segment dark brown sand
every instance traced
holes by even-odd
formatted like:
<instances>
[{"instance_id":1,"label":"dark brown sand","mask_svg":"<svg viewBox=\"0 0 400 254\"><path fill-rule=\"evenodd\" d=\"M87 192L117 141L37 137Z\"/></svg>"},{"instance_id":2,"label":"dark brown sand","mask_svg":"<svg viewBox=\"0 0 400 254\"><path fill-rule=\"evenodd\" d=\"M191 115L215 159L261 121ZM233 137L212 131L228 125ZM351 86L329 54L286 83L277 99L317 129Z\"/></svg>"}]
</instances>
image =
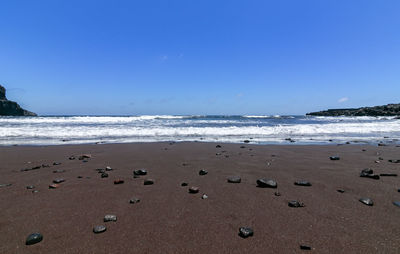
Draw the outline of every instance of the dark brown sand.
<instances>
[{"instance_id":1,"label":"dark brown sand","mask_svg":"<svg viewBox=\"0 0 400 254\"><path fill-rule=\"evenodd\" d=\"M140 144L75 145L67 146L27 147L0 147L0 184L12 183L7 187L0 187L0 253L301 253L305 252L326 253L400 253L400 208L393 205L392 201L400 201L400 177L383 177L379 180L358 177L363 168L372 168L375 173L400 173L400 164L389 163L387 159L400 159L400 148L393 146L336 145L322 146L264 146L245 144L245 148L240 148L241 144L221 144L223 148L216 148L214 143L146 143ZM279 189L256 188L257 178L270 178L277 181ZM44 238L42 242L29 246L24 245L26 237L33 232L41 232ZM238 236L239 227L252 227L255 236L244 239ZM24 172L20 169L61 161L61 165ZM113 167L108 178L101 178L95 168ZM47 188L56 177L66 179L56 190ZM133 169L148 169L148 175L133 179ZM92 231L95 225L107 225L107 232L95 235ZM298 200L306 205L302 208L289 208L287 202L291 200ZM242 182L238 184L227 183L226 177L236 175L242 177ZM311 188L293 185L296 180L309 180L312 184ZM357 200L362 197L368 197L374 200L374 206L366 206ZM117 214L117 222L102 222L106 214ZM80 154L92 154L87 164L77 159ZM188 188L195 185L201 189L198 194L188 194ZM155 185L142 185L145 178L155 179ZM26 189L26 185L35 185L38 194ZM300 250L300 244L313 247L311 251ZM130 204L129 200L134 197L141 199L140 203ZM197 175L200 169L208 170L208 174L204 176ZM341 156L339 161L331 161L328 156ZM124 180L123 184L113 185L116 179ZM52 173L58 169L65 169L65 173ZM180 187L183 181L190 183L187 187ZM379 163L375 163L379 156L385 158ZM69 160L70 155L75 155L77 160ZM339 193L336 189L344 189L346 193ZM274 191L279 191L282 196L275 196ZM200 198L204 193L208 195L208 199Z\"/></svg>"}]
</instances>

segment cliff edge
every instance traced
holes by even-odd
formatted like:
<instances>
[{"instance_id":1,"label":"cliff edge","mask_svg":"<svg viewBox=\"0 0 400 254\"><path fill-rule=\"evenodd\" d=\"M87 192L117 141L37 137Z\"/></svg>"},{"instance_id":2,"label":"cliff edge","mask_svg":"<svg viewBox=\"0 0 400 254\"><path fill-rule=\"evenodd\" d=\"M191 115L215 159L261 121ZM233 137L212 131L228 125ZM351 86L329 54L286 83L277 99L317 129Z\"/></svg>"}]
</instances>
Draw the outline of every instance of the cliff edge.
<instances>
[{"instance_id":1,"label":"cliff edge","mask_svg":"<svg viewBox=\"0 0 400 254\"><path fill-rule=\"evenodd\" d=\"M34 113L26 110L20 107L16 102L8 100L6 97L6 90L1 84L0 87L0 116L38 116Z\"/></svg>"}]
</instances>

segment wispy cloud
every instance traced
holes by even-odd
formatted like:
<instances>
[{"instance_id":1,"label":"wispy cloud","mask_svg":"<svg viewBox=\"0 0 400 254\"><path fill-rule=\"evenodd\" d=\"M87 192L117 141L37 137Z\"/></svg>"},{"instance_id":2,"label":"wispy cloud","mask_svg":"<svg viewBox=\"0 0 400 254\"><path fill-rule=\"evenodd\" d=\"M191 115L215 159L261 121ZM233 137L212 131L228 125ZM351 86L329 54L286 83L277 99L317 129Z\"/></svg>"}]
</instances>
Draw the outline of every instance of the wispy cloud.
<instances>
[{"instance_id":1,"label":"wispy cloud","mask_svg":"<svg viewBox=\"0 0 400 254\"><path fill-rule=\"evenodd\" d=\"M342 103L347 101L350 99L347 97L342 97L344 98L340 98L338 101L338 103Z\"/></svg>"}]
</instances>

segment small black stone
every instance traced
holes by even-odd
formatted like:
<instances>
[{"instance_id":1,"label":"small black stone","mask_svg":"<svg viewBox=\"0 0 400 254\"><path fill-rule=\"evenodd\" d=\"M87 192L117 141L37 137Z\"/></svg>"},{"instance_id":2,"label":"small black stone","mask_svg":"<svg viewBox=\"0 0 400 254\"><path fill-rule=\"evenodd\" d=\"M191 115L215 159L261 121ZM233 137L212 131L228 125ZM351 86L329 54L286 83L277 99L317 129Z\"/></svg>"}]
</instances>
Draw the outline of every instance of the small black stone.
<instances>
[{"instance_id":1,"label":"small black stone","mask_svg":"<svg viewBox=\"0 0 400 254\"><path fill-rule=\"evenodd\" d=\"M342 193L344 193L346 191L342 189L338 189L337 192Z\"/></svg>"},{"instance_id":2,"label":"small black stone","mask_svg":"<svg viewBox=\"0 0 400 254\"><path fill-rule=\"evenodd\" d=\"M369 206L373 206L374 203L373 202L370 198L360 198L359 201L364 204Z\"/></svg>"},{"instance_id":3,"label":"small black stone","mask_svg":"<svg viewBox=\"0 0 400 254\"><path fill-rule=\"evenodd\" d=\"M395 163L400 163L400 160L393 160L391 159L387 161L390 161L388 162Z\"/></svg>"},{"instance_id":4,"label":"small black stone","mask_svg":"<svg viewBox=\"0 0 400 254\"><path fill-rule=\"evenodd\" d=\"M195 186L189 188L189 193L194 194L198 193L199 192L199 188L197 187L193 187Z\"/></svg>"},{"instance_id":5,"label":"small black stone","mask_svg":"<svg viewBox=\"0 0 400 254\"><path fill-rule=\"evenodd\" d=\"M228 183L239 183L241 182L241 178L238 176L230 176L232 177L228 177L227 180Z\"/></svg>"},{"instance_id":6,"label":"small black stone","mask_svg":"<svg viewBox=\"0 0 400 254\"><path fill-rule=\"evenodd\" d=\"M250 141L249 140L245 140L242 142L246 143L250 143Z\"/></svg>"},{"instance_id":7,"label":"small black stone","mask_svg":"<svg viewBox=\"0 0 400 254\"><path fill-rule=\"evenodd\" d=\"M221 148L221 145L216 145L216 148Z\"/></svg>"},{"instance_id":8,"label":"small black stone","mask_svg":"<svg viewBox=\"0 0 400 254\"><path fill-rule=\"evenodd\" d=\"M131 200L130 198L130 203L133 204L140 202L140 199L136 198L132 198Z\"/></svg>"},{"instance_id":9,"label":"small black stone","mask_svg":"<svg viewBox=\"0 0 400 254\"><path fill-rule=\"evenodd\" d=\"M303 181L297 181L293 184L300 186L312 186L312 184L310 182L302 180Z\"/></svg>"},{"instance_id":10,"label":"small black stone","mask_svg":"<svg viewBox=\"0 0 400 254\"><path fill-rule=\"evenodd\" d=\"M53 179L53 183L58 184L66 181L64 180L66 179L59 178L54 180Z\"/></svg>"},{"instance_id":11,"label":"small black stone","mask_svg":"<svg viewBox=\"0 0 400 254\"><path fill-rule=\"evenodd\" d=\"M97 234L97 233L101 233L106 231L107 228L103 225L98 225L100 226L96 226L93 228L93 232Z\"/></svg>"},{"instance_id":12,"label":"small black stone","mask_svg":"<svg viewBox=\"0 0 400 254\"><path fill-rule=\"evenodd\" d=\"M105 215L104 219L103 220L104 222L108 222L113 221L113 222L117 221L117 216L115 215Z\"/></svg>"},{"instance_id":13,"label":"small black stone","mask_svg":"<svg viewBox=\"0 0 400 254\"><path fill-rule=\"evenodd\" d=\"M101 178L107 178L109 175L106 173L102 173L101 176Z\"/></svg>"},{"instance_id":14,"label":"small black stone","mask_svg":"<svg viewBox=\"0 0 400 254\"><path fill-rule=\"evenodd\" d=\"M244 146L240 146L241 149L244 149L246 147Z\"/></svg>"},{"instance_id":15,"label":"small black stone","mask_svg":"<svg viewBox=\"0 0 400 254\"><path fill-rule=\"evenodd\" d=\"M400 201L394 201L393 204L394 205L398 207L400 207Z\"/></svg>"},{"instance_id":16,"label":"small black stone","mask_svg":"<svg viewBox=\"0 0 400 254\"><path fill-rule=\"evenodd\" d=\"M187 186L189 184L185 182L184 182L180 184L182 185L180 186Z\"/></svg>"},{"instance_id":17,"label":"small black stone","mask_svg":"<svg viewBox=\"0 0 400 254\"><path fill-rule=\"evenodd\" d=\"M54 162L53 165L61 165L61 163L59 162Z\"/></svg>"},{"instance_id":18,"label":"small black stone","mask_svg":"<svg viewBox=\"0 0 400 254\"><path fill-rule=\"evenodd\" d=\"M154 180L152 179L147 179L145 180L144 181L144 185L150 185L154 184Z\"/></svg>"},{"instance_id":19,"label":"small black stone","mask_svg":"<svg viewBox=\"0 0 400 254\"><path fill-rule=\"evenodd\" d=\"M381 178L379 177L381 176L373 174L373 170L368 168L364 169L363 169L360 174L360 177L364 177L373 179L377 180Z\"/></svg>"},{"instance_id":20,"label":"small black stone","mask_svg":"<svg viewBox=\"0 0 400 254\"><path fill-rule=\"evenodd\" d=\"M36 186L30 185L25 187L28 189L34 189L35 187Z\"/></svg>"},{"instance_id":21,"label":"small black stone","mask_svg":"<svg viewBox=\"0 0 400 254\"><path fill-rule=\"evenodd\" d=\"M301 202L295 201L289 201L288 204L289 207L293 207L295 208L302 207L306 206Z\"/></svg>"},{"instance_id":22,"label":"small black stone","mask_svg":"<svg viewBox=\"0 0 400 254\"><path fill-rule=\"evenodd\" d=\"M243 238L246 238L254 235L254 232L252 228L246 227L240 227L239 230L239 236Z\"/></svg>"},{"instance_id":23,"label":"small black stone","mask_svg":"<svg viewBox=\"0 0 400 254\"><path fill-rule=\"evenodd\" d=\"M66 171L67 170L58 169L60 170L54 170L53 173L62 173Z\"/></svg>"},{"instance_id":24,"label":"small black stone","mask_svg":"<svg viewBox=\"0 0 400 254\"><path fill-rule=\"evenodd\" d=\"M340 160L340 157L336 156L332 156L331 155L330 160Z\"/></svg>"},{"instance_id":25,"label":"small black stone","mask_svg":"<svg viewBox=\"0 0 400 254\"><path fill-rule=\"evenodd\" d=\"M32 233L34 234L30 234L27 238L26 241L26 245L32 245L40 242L44 239L43 238L42 234L38 233Z\"/></svg>"},{"instance_id":26,"label":"small black stone","mask_svg":"<svg viewBox=\"0 0 400 254\"><path fill-rule=\"evenodd\" d=\"M104 169L107 171L112 171L113 169L109 166L108 166Z\"/></svg>"},{"instance_id":27,"label":"small black stone","mask_svg":"<svg viewBox=\"0 0 400 254\"><path fill-rule=\"evenodd\" d=\"M147 175L147 170L143 169L137 169L139 170L134 170L133 173L134 175L139 176L143 175Z\"/></svg>"},{"instance_id":28,"label":"small black stone","mask_svg":"<svg viewBox=\"0 0 400 254\"><path fill-rule=\"evenodd\" d=\"M203 169L199 171L199 175L204 175L208 174L208 171L207 171Z\"/></svg>"},{"instance_id":29,"label":"small black stone","mask_svg":"<svg viewBox=\"0 0 400 254\"><path fill-rule=\"evenodd\" d=\"M277 188L277 182L274 180L270 179L266 179L262 178L264 179L258 179L257 182L257 187L264 188Z\"/></svg>"},{"instance_id":30,"label":"small black stone","mask_svg":"<svg viewBox=\"0 0 400 254\"><path fill-rule=\"evenodd\" d=\"M84 178L81 176L77 176L77 178Z\"/></svg>"},{"instance_id":31,"label":"small black stone","mask_svg":"<svg viewBox=\"0 0 400 254\"><path fill-rule=\"evenodd\" d=\"M279 192L275 192L274 195L277 196L281 196L281 193Z\"/></svg>"},{"instance_id":32,"label":"small black stone","mask_svg":"<svg viewBox=\"0 0 400 254\"><path fill-rule=\"evenodd\" d=\"M313 249L309 246L304 245L300 245L300 249L303 250L310 250Z\"/></svg>"},{"instance_id":33,"label":"small black stone","mask_svg":"<svg viewBox=\"0 0 400 254\"><path fill-rule=\"evenodd\" d=\"M74 156L70 156L69 159L70 160L75 160L75 157Z\"/></svg>"}]
</instances>

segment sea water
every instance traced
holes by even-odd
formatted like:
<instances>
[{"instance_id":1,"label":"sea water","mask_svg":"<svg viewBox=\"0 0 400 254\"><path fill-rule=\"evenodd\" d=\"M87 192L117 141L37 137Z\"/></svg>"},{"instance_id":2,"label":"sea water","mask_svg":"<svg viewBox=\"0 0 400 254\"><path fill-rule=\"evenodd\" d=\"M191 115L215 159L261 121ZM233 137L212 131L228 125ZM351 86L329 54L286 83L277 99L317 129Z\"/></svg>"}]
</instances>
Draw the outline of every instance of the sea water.
<instances>
[{"instance_id":1,"label":"sea water","mask_svg":"<svg viewBox=\"0 0 400 254\"><path fill-rule=\"evenodd\" d=\"M0 145L46 145L69 144L98 143L154 142L159 141L193 141L238 143L248 139L251 143L260 144L323 144L348 142L365 143L376 143L381 142L397 144L400 139L400 120L393 117L330 117L308 116L265 116L261 115L247 116L184 116L162 115L143 115L141 116L51 116L29 117L0 117Z\"/></svg>"}]
</instances>

